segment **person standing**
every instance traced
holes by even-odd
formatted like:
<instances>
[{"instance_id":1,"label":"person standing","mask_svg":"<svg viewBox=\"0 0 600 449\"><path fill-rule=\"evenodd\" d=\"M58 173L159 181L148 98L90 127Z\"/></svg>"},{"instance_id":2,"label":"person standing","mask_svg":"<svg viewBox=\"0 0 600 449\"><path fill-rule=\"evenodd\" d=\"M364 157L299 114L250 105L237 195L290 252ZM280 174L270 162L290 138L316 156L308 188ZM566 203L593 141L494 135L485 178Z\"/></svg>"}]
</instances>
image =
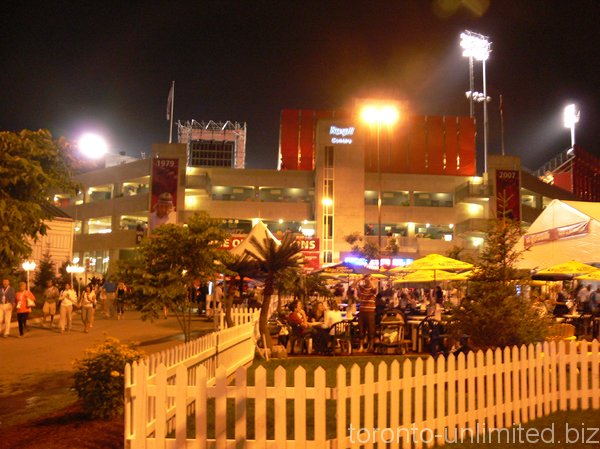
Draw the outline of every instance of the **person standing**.
<instances>
[{"instance_id":1,"label":"person standing","mask_svg":"<svg viewBox=\"0 0 600 449\"><path fill-rule=\"evenodd\" d=\"M10 330L12 314L13 309L16 303L15 290L11 287L8 279L2 279L2 287L0 291L0 332L2 329L2 325L4 325L4 329L2 334L5 339L10 335Z\"/></svg>"},{"instance_id":2,"label":"person standing","mask_svg":"<svg viewBox=\"0 0 600 449\"><path fill-rule=\"evenodd\" d=\"M19 291L15 294L16 299L17 321L18 319L19 336L21 337L25 336L26 329L27 325L27 321L28 317L31 312L31 307L35 306L35 298L33 294L27 289L27 284L24 282L19 282Z\"/></svg>"},{"instance_id":3,"label":"person standing","mask_svg":"<svg viewBox=\"0 0 600 449\"><path fill-rule=\"evenodd\" d=\"M123 281L119 281L116 291L117 318L120 320L123 317L125 309L125 297L127 290L126 286Z\"/></svg>"},{"instance_id":4,"label":"person standing","mask_svg":"<svg viewBox=\"0 0 600 449\"><path fill-rule=\"evenodd\" d=\"M96 302L96 298L95 294L92 290L91 286L87 285L83 293L79 303L81 310L81 315L84 326L84 332L88 333L91 326L92 316L94 308Z\"/></svg>"},{"instance_id":5,"label":"person standing","mask_svg":"<svg viewBox=\"0 0 600 449\"><path fill-rule=\"evenodd\" d=\"M47 317L50 316L50 328L54 327L53 326L54 315L56 314L57 302L59 298L59 293L58 288L54 285L52 280L48 280L46 284L46 288L43 294L44 298L43 311L42 327L45 327Z\"/></svg>"},{"instance_id":6,"label":"person standing","mask_svg":"<svg viewBox=\"0 0 600 449\"><path fill-rule=\"evenodd\" d=\"M209 291L208 283L206 282L202 282L202 284L200 288L199 305L199 314L201 315L205 315L206 317L207 311L207 302Z\"/></svg>"},{"instance_id":7,"label":"person standing","mask_svg":"<svg viewBox=\"0 0 600 449\"><path fill-rule=\"evenodd\" d=\"M64 332L66 327L67 332L71 332L72 322L72 313L74 304L77 302L77 295L75 291L71 286L70 283L66 283L65 288L60 295L61 302L59 323L61 332L62 334Z\"/></svg>"},{"instance_id":8,"label":"person standing","mask_svg":"<svg viewBox=\"0 0 600 449\"><path fill-rule=\"evenodd\" d=\"M361 337L361 347L359 351L363 350L363 344L366 334L366 341L368 345L367 351L372 351L374 347L375 329L375 322L376 300L377 290L373 283L370 275L366 275L362 278L364 283L360 284L360 278L351 285L357 287L357 294L359 301L359 326Z\"/></svg>"},{"instance_id":9,"label":"person standing","mask_svg":"<svg viewBox=\"0 0 600 449\"><path fill-rule=\"evenodd\" d=\"M102 287L105 294L105 303L104 314L106 318L112 318L115 313L114 307L115 301L115 294L117 286L112 280L111 278L107 278Z\"/></svg>"},{"instance_id":10,"label":"person standing","mask_svg":"<svg viewBox=\"0 0 600 449\"><path fill-rule=\"evenodd\" d=\"M214 285L212 294L211 307L210 306L211 314L216 312L221 309L221 305L224 295L221 281Z\"/></svg>"}]
</instances>

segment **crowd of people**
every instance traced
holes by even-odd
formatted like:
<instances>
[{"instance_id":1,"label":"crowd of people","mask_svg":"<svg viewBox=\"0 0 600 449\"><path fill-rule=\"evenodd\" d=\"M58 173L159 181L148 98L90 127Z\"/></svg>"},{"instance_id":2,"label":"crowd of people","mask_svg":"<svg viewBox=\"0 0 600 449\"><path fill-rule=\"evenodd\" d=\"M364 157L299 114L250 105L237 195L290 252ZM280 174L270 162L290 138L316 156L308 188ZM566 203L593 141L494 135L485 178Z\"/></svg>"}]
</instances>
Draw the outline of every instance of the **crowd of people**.
<instances>
[{"instance_id":1,"label":"crowd of people","mask_svg":"<svg viewBox=\"0 0 600 449\"><path fill-rule=\"evenodd\" d=\"M115 318L120 319L124 316L127 287L122 281L116 283L108 279L99 279L94 277L79 295L69 281L59 287L53 280L48 280L42 294L42 309L41 327L62 333L71 331L73 327L73 317L75 310L80 313L84 332L88 334L93 327L97 310L106 318ZM18 337L27 336L28 328L27 322L32 311L36 306L36 299L34 295L27 287L26 282L19 282L16 291L10 284L9 279L5 278L2 282L2 288L0 292L0 333L4 339L10 336L13 313L16 314L18 325Z\"/></svg>"},{"instance_id":2,"label":"crowd of people","mask_svg":"<svg viewBox=\"0 0 600 449\"><path fill-rule=\"evenodd\" d=\"M441 322L443 311L448 302L455 302L456 291L444 292L439 286L434 289L393 288L382 283L378 286L369 274L345 285L339 283L332 286L331 301L322 301L316 298L306 305L308 312L304 310L304 304L300 301L291 302L289 315L279 318L280 323L292 325L292 332L297 332L303 337L312 339L314 352L323 352L328 349L324 346L328 341L327 334L332 332L332 325L343 320L355 322L358 333L358 351L372 352L375 348L377 330L386 316L393 314L394 319L404 320L407 314L418 314Z\"/></svg>"}]
</instances>

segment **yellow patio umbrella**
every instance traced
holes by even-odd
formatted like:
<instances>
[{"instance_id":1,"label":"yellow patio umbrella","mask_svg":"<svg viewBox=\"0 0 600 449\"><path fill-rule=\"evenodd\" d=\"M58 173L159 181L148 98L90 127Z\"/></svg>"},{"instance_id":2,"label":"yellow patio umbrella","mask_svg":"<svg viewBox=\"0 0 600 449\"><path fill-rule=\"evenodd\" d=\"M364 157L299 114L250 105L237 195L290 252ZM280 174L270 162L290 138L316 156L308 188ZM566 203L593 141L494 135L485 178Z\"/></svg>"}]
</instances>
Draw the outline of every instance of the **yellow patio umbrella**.
<instances>
[{"instance_id":1,"label":"yellow patio umbrella","mask_svg":"<svg viewBox=\"0 0 600 449\"><path fill-rule=\"evenodd\" d=\"M473 268L472 264L437 254L433 253L415 261L404 267L393 268L390 272L409 272L414 271L429 270L433 271L434 283L437 279L437 272L441 270L467 270Z\"/></svg>"},{"instance_id":2,"label":"yellow patio umbrella","mask_svg":"<svg viewBox=\"0 0 600 449\"><path fill-rule=\"evenodd\" d=\"M541 275L549 275L553 274L562 275L581 275L593 272L598 270L596 267L580 262L572 260L568 262L562 263L555 265L549 267L538 271L536 274Z\"/></svg>"},{"instance_id":3,"label":"yellow patio umbrella","mask_svg":"<svg viewBox=\"0 0 600 449\"><path fill-rule=\"evenodd\" d=\"M595 269L597 270L588 273L576 276L575 275L575 279L580 280L595 280L600 281L600 269Z\"/></svg>"},{"instance_id":4,"label":"yellow patio umbrella","mask_svg":"<svg viewBox=\"0 0 600 449\"><path fill-rule=\"evenodd\" d=\"M420 259L419 259L404 267L397 267L389 270L393 272L398 272L420 270L465 270L470 269L474 266L472 264L437 254L430 254Z\"/></svg>"},{"instance_id":5,"label":"yellow patio umbrella","mask_svg":"<svg viewBox=\"0 0 600 449\"><path fill-rule=\"evenodd\" d=\"M396 280L396 282L404 283L408 283L415 282L413 283L426 282L432 282L448 280L454 280L456 275L455 273L451 273L443 270L418 270L416 271L407 273L407 274Z\"/></svg>"},{"instance_id":6,"label":"yellow patio umbrella","mask_svg":"<svg viewBox=\"0 0 600 449\"><path fill-rule=\"evenodd\" d=\"M461 273L454 273L453 272L454 276L451 280L458 281L468 281L475 274L473 270L469 270Z\"/></svg>"}]
</instances>

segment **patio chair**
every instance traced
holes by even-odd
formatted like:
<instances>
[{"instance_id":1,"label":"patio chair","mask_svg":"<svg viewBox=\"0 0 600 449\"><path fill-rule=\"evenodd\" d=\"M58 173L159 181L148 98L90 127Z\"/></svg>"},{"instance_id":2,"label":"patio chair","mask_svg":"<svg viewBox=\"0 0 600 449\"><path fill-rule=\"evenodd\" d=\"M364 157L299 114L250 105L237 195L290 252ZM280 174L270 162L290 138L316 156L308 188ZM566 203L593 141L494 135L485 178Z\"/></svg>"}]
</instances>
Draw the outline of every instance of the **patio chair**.
<instances>
[{"instance_id":1,"label":"patio chair","mask_svg":"<svg viewBox=\"0 0 600 449\"><path fill-rule=\"evenodd\" d=\"M289 336L290 354L295 354L295 348L298 342L300 343L300 353L309 353L309 347L311 346L310 341L312 339L312 335L310 331L294 323L290 323L290 328L291 330Z\"/></svg>"},{"instance_id":2,"label":"patio chair","mask_svg":"<svg viewBox=\"0 0 600 449\"><path fill-rule=\"evenodd\" d=\"M418 325L418 335L422 342L422 349L425 350L434 356L446 352L445 343L446 336L445 333L445 329L441 322L430 318L426 318Z\"/></svg>"},{"instance_id":3,"label":"patio chair","mask_svg":"<svg viewBox=\"0 0 600 449\"><path fill-rule=\"evenodd\" d=\"M345 355L350 355L352 351L352 325L350 321L345 320L334 324L330 329L330 344L331 350L333 353L338 346L340 349L340 354Z\"/></svg>"}]
</instances>

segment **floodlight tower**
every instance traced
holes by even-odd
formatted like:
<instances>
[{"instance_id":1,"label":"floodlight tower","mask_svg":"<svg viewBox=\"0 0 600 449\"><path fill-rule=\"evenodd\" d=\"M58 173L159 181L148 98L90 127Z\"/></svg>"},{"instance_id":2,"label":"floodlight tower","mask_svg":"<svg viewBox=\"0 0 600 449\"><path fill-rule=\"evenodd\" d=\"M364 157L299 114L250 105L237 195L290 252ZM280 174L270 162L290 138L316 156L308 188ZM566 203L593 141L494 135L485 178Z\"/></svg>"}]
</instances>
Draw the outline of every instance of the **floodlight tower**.
<instances>
[{"instance_id":1,"label":"floodlight tower","mask_svg":"<svg viewBox=\"0 0 600 449\"><path fill-rule=\"evenodd\" d=\"M579 121L580 115L580 111L577 109L575 104L569 104L564 108L563 117L564 125L566 128L570 128L571 132L571 149L573 149L575 144L575 126Z\"/></svg>"},{"instance_id":2,"label":"floodlight tower","mask_svg":"<svg viewBox=\"0 0 600 449\"><path fill-rule=\"evenodd\" d=\"M463 49L463 56L468 57L470 65L470 91L466 93L470 101L470 113L472 118L474 116L473 107L473 101L479 101L483 102L484 112L484 172L487 172L488 136L488 121L487 104L490 99L487 95L486 80L486 62L491 52L491 43L487 37L470 31L465 31L460 35L461 39L460 45ZM483 94L474 93L473 83L473 60L481 61L483 73ZM474 94L478 94L480 98L476 98Z\"/></svg>"}]
</instances>

